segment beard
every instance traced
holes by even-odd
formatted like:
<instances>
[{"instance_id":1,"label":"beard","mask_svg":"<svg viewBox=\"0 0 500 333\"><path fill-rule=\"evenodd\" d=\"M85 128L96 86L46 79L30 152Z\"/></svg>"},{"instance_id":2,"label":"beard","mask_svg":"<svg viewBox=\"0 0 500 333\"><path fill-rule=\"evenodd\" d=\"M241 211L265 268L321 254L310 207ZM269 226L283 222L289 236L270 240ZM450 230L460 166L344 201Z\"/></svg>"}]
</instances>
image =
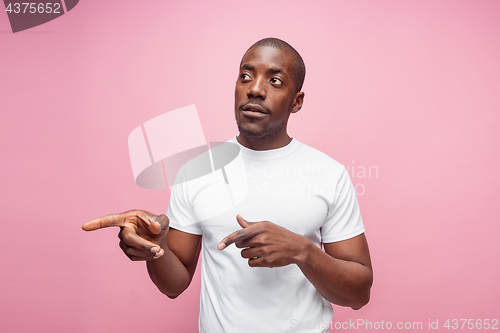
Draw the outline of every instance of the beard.
<instances>
[{"instance_id":1,"label":"beard","mask_svg":"<svg viewBox=\"0 0 500 333\"><path fill-rule=\"evenodd\" d=\"M237 124L240 134L247 138L262 141L269 141L275 138L280 132L284 125L283 123L276 127L269 127L257 130L246 128L243 127L237 119Z\"/></svg>"},{"instance_id":2,"label":"beard","mask_svg":"<svg viewBox=\"0 0 500 333\"><path fill-rule=\"evenodd\" d=\"M249 128L245 128L241 125L240 120L243 116L240 114L236 116L236 120L238 128L240 134L247 138L262 141L267 141L271 140L277 136L283 127L285 125L282 123L275 127L264 126L264 128L258 129L252 129L251 125ZM261 104L259 100L253 99L247 101L243 103L238 107L237 112L241 112L244 106L250 103L259 105L263 108L270 114L273 112L267 107ZM251 124L256 120L247 120Z\"/></svg>"}]
</instances>

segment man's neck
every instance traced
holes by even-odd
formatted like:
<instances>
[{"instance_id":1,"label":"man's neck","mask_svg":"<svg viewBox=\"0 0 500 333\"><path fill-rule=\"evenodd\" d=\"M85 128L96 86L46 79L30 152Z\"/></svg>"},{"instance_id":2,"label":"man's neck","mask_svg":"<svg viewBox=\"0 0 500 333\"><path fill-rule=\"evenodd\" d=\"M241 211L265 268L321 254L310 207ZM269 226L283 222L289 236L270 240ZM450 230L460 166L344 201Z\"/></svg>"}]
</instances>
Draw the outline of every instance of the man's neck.
<instances>
[{"instance_id":1,"label":"man's neck","mask_svg":"<svg viewBox=\"0 0 500 333\"><path fill-rule=\"evenodd\" d=\"M289 144L293 139L286 134L281 137L273 138L269 140L263 139L250 138L245 136L240 133L236 138L239 143L243 146L250 149L259 151L276 149L284 147Z\"/></svg>"}]
</instances>

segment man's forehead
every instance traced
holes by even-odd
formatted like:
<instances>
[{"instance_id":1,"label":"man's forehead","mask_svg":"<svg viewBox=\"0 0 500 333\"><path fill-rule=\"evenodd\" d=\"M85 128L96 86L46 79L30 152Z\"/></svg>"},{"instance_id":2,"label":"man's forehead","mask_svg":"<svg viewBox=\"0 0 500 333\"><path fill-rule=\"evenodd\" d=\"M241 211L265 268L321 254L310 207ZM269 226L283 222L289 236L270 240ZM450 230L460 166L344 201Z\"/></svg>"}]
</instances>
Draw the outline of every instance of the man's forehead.
<instances>
[{"instance_id":1,"label":"man's forehead","mask_svg":"<svg viewBox=\"0 0 500 333\"><path fill-rule=\"evenodd\" d=\"M294 61L293 56L288 50L284 49L280 49L275 47L269 46L254 46L248 50L243 57L240 64L240 68L244 68L254 67L253 64L263 65L267 67L272 68L276 71L277 70L288 72L292 71Z\"/></svg>"}]
</instances>

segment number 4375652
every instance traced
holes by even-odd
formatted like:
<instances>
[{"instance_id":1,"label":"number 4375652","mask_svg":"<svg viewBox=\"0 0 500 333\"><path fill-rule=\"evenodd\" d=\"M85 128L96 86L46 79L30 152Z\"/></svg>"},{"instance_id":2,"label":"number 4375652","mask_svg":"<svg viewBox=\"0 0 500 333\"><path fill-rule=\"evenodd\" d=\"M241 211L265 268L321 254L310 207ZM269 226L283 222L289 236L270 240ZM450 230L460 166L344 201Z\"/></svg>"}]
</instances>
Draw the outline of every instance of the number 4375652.
<instances>
[{"instance_id":1,"label":"number 4375652","mask_svg":"<svg viewBox=\"0 0 500 333\"><path fill-rule=\"evenodd\" d=\"M6 6L6 11L10 13L29 13L33 14L38 13L49 13L60 14L61 4L59 3L9 3L7 7Z\"/></svg>"},{"instance_id":2,"label":"number 4375652","mask_svg":"<svg viewBox=\"0 0 500 333\"><path fill-rule=\"evenodd\" d=\"M500 328L498 328L498 319L484 319L485 320L477 319L478 320L470 319L448 319L443 326L448 329L492 329L496 330Z\"/></svg>"}]
</instances>

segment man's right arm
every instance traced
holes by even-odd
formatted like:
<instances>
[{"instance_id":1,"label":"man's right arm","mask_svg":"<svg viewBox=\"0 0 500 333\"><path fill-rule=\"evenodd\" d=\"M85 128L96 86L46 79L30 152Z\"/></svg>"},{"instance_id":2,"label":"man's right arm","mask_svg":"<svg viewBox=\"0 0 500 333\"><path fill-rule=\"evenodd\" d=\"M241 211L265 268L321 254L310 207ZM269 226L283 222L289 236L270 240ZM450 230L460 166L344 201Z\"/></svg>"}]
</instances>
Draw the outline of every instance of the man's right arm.
<instances>
[{"instance_id":1,"label":"man's right arm","mask_svg":"<svg viewBox=\"0 0 500 333\"><path fill-rule=\"evenodd\" d=\"M147 269L150 277L153 282L161 292L170 298L175 298L181 294L189 285L194 274L197 264L201 247L201 236L184 232L170 228L167 234L159 244L164 251L164 255L156 259L147 261Z\"/></svg>"}]
</instances>

